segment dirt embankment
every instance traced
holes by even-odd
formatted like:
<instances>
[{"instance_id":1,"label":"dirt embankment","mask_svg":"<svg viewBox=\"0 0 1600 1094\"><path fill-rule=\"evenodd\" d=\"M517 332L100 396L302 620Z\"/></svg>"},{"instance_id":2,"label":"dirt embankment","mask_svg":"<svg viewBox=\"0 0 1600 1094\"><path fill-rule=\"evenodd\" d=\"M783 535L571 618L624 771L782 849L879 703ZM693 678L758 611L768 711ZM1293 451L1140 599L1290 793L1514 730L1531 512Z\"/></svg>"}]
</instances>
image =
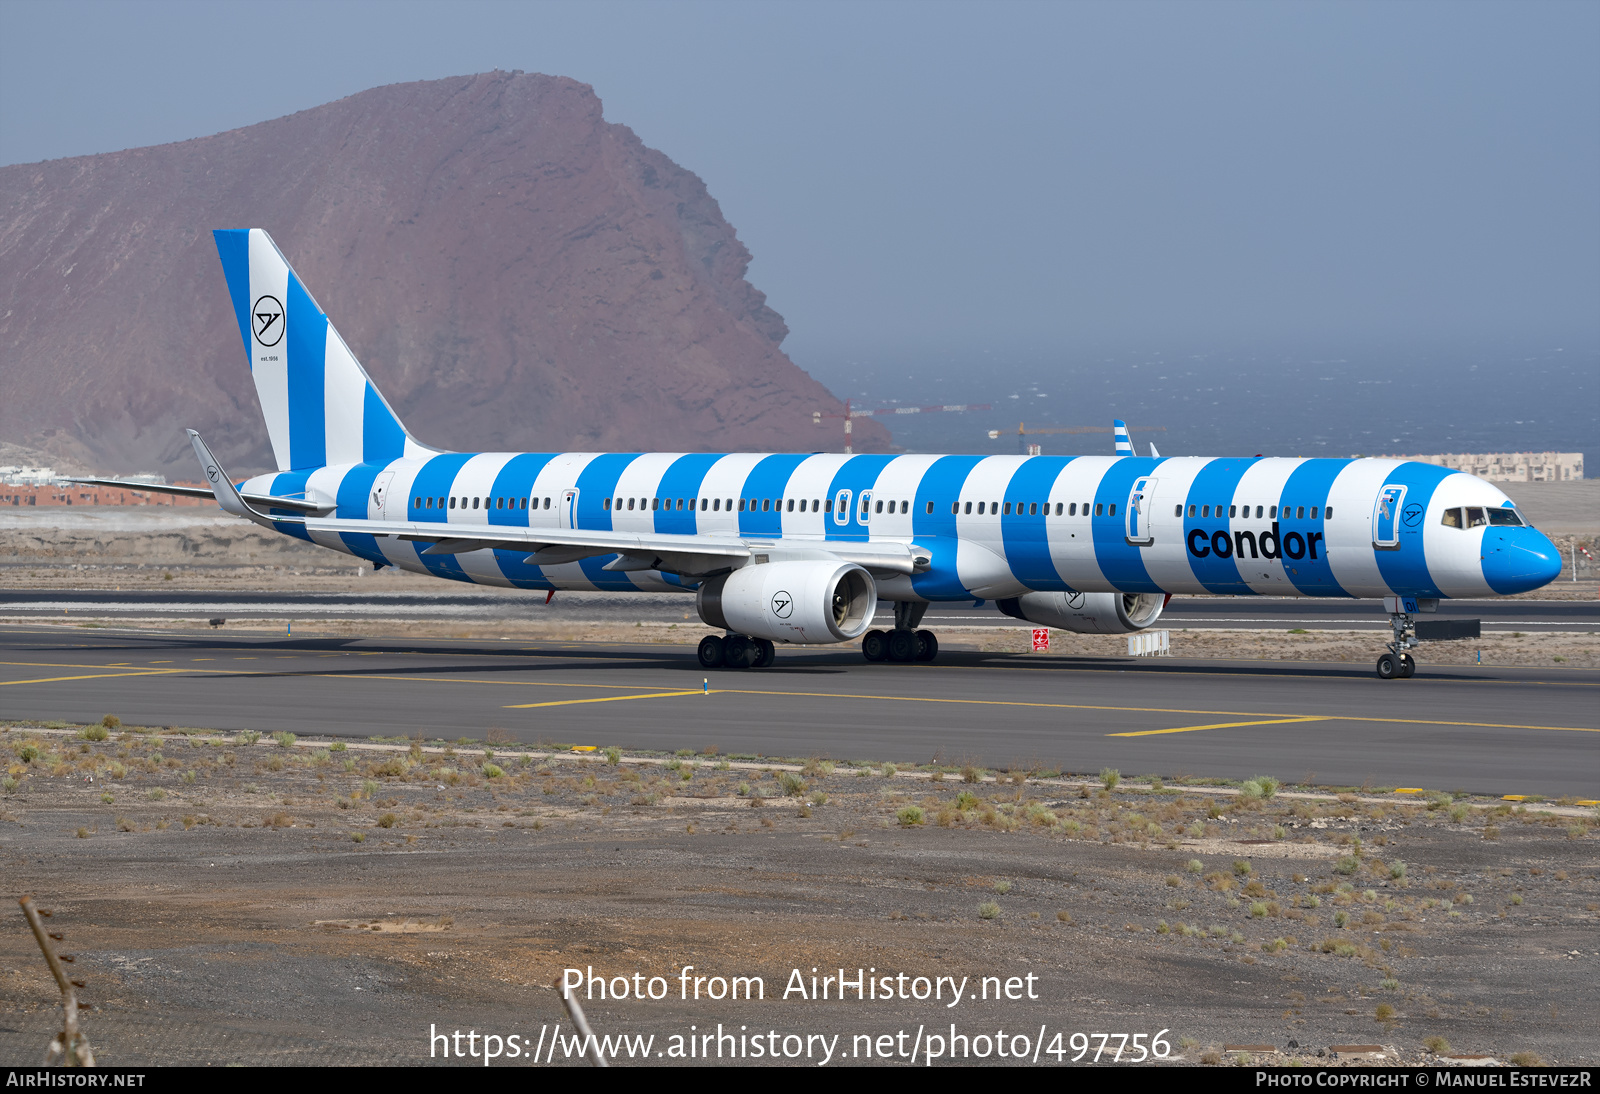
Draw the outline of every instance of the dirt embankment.
<instances>
[{"instance_id":1,"label":"dirt embankment","mask_svg":"<svg viewBox=\"0 0 1600 1094\"><path fill-rule=\"evenodd\" d=\"M1229 1044L1276 1046L1250 1060L1323 1059L1330 1046L1369 1043L1410 1064L1453 1051L1581 1063L1591 1051L1600 862L1593 810L1454 798L1448 794L1336 794L1307 787L1169 785L1051 778L1052 773L780 761L698 754L607 759L485 744L278 742L197 731L118 731L96 742L65 730L0 729L9 786L0 807L0 870L51 908L95 1008L84 1022L103 1062L423 1062L432 1025L533 1034L564 1016L548 984L567 967L676 979L685 964L706 975L763 977L767 998L755 1003L587 1001L598 1033L687 1034L689 1024L852 1035L945 1027L1153 1033L1163 1028L1177 1058L1215 1063ZM1038 999L956 1007L905 1000L809 1006L780 995L793 970L811 966L966 977L1035 975ZM0 1054L17 1060L43 1050L54 992L25 932L0 935Z\"/></svg>"}]
</instances>

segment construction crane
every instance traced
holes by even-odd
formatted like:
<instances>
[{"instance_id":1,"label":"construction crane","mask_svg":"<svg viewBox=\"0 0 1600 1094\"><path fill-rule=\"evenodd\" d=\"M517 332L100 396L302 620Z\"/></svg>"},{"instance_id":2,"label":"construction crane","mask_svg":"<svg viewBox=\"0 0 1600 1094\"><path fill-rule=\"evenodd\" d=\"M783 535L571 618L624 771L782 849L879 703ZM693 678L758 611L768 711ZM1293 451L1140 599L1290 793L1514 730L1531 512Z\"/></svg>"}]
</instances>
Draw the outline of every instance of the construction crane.
<instances>
[{"instance_id":1,"label":"construction crane","mask_svg":"<svg viewBox=\"0 0 1600 1094\"><path fill-rule=\"evenodd\" d=\"M991 410L992 404L971 404L910 407L885 407L868 410L851 408L851 401L846 399L844 413L825 413L821 411L813 411L813 422L820 427L824 419L844 419L844 454L852 454L852 419L864 417L917 414L939 412L955 412Z\"/></svg>"},{"instance_id":2,"label":"construction crane","mask_svg":"<svg viewBox=\"0 0 1600 1094\"><path fill-rule=\"evenodd\" d=\"M1029 436L1042 435L1104 433L1111 433L1115 430L1110 426L1096 426L1070 427L1052 426L1028 428L1020 421L1017 433L1019 454L1038 455L1041 446L1027 442L1025 438ZM1136 426L1128 426L1128 431L1166 431L1166 427ZM991 430L987 432L991 440L999 439L1002 434L1001 430Z\"/></svg>"}]
</instances>

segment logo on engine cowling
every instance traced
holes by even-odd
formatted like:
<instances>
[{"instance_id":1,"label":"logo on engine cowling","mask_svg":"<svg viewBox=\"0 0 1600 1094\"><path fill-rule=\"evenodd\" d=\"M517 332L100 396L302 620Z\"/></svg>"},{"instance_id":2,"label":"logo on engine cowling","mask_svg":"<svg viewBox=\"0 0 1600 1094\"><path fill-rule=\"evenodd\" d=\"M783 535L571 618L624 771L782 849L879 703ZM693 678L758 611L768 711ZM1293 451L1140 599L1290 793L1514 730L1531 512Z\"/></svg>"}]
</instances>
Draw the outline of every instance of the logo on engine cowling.
<instances>
[{"instance_id":1,"label":"logo on engine cowling","mask_svg":"<svg viewBox=\"0 0 1600 1094\"><path fill-rule=\"evenodd\" d=\"M787 619L792 612L793 602L792 596L786 591L779 591L772 596L771 606L773 614L780 619Z\"/></svg>"},{"instance_id":2,"label":"logo on engine cowling","mask_svg":"<svg viewBox=\"0 0 1600 1094\"><path fill-rule=\"evenodd\" d=\"M1085 596L1082 592L1074 591L1069 594L1067 602L1069 608L1073 610L1081 610L1085 602Z\"/></svg>"}]
</instances>

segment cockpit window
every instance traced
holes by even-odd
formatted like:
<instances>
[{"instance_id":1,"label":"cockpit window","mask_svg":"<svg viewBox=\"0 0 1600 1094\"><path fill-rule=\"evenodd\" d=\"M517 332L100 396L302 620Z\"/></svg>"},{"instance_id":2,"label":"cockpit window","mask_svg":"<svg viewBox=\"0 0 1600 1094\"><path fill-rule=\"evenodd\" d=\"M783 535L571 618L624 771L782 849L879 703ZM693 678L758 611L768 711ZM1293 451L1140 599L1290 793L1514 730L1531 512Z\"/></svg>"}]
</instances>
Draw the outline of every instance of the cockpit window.
<instances>
[{"instance_id":1,"label":"cockpit window","mask_svg":"<svg viewBox=\"0 0 1600 1094\"><path fill-rule=\"evenodd\" d=\"M1447 527L1458 528L1462 528L1462 510L1458 508L1453 508L1444 510L1441 523Z\"/></svg>"},{"instance_id":2,"label":"cockpit window","mask_svg":"<svg viewBox=\"0 0 1600 1094\"><path fill-rule=\"evenodd\" d=\"M1465 510L1466 516L1466 528L1470 528L1483 526L1487 524L1487 520L1483 509L1479 507L1469 507Z\"/></svg>"},{"instance_id":3,"label":"cockpit window","mask_svg":"<svg viewBox=\"0 0 1600 1094\"><path fill-rule=\"evenodd\" d=\"M1492 508L1487 510L1490 526L1506 526L1519 527L1524 526L1524 522L1518 513L1513 509L1497 508Z\"/></svg>"}]
</instances>

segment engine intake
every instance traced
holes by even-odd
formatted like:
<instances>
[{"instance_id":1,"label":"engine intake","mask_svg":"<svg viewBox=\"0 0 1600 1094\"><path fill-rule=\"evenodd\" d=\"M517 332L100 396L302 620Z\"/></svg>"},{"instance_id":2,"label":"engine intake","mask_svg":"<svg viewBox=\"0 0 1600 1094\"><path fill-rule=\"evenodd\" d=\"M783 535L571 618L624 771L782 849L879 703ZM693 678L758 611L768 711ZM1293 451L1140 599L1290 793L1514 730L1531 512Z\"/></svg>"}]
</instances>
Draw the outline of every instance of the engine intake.
<instances>
[{"instance_id":1,"label":"engine intake","mask_svg":"<svg viewBox=\"0 0 1600 1094\"><path fill-rule=\"evenodd\" d=\"M873 578L863 567L842 561L806 560L756 564L704 580L697 593L697 611L708 626L774 641L813 644L837 643L857 638L869 628L876 608L877 590Z\"/></svg>"},{"instance_id":2,"label":"engine intake","mask_svg":"<svg viewBox=\"0 0 1600 1094\"><path fill-rule=\"evenodd\" d=\"M1126 633L1145 629L1155 624L1165 607L1167 598L1162 594L1031 592L1020 597L998 600L995 605L1003 614L1045 626L1077 633Z\"/></svg>"}]
</instances>

